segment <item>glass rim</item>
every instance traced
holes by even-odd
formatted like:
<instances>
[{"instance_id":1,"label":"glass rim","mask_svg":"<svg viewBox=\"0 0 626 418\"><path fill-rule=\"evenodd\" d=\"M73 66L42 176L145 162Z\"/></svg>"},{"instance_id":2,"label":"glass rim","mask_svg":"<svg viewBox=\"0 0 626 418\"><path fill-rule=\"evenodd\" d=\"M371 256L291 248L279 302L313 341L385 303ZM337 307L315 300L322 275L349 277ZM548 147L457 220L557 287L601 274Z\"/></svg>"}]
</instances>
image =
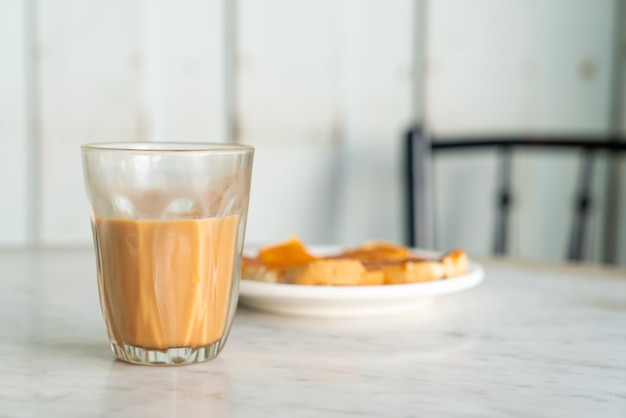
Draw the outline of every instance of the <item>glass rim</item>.
<instances>
[{"instance_id":1,"label":"glass rim","mask_svg":"<svg viewBox=\"0 0 626 418\"><path fill-rule=\"evenodd\" d=\"M243 144L224 142L225 143L209 142L168 142L146 141L130 141L128 142L120 141L118 142L103 142L89 143L81 145L82 151L95 151L100 152L104 151L119 152L158 153L201 153L205 152L212 153L231 153L250 152L254 151L254 147Z\"/></svg>"}]
</instances>

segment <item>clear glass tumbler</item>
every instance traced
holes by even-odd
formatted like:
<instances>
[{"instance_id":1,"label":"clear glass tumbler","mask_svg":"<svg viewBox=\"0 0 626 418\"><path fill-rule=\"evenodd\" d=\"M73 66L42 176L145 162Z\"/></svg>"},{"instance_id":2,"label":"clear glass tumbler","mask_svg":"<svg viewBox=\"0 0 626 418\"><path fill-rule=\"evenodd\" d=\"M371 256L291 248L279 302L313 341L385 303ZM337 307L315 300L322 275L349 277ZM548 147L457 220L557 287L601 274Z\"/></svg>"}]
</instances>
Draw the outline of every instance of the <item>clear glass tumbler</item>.
<instances>
[{"instance_id":1,"label":"clear glass tumbler","mask_svg":"<svg viewBox=\"0 0 626 418\"><path fill-rule=\"evenodd\" d=\"M178 365L210 360L219 354L229 334L237 303L254 149L244 145L226 144L122 142L83 145L82 150L83 168L87 194L90 206L101 308L112 349L119 359L136 364Z\"/></svg>"}]
</instances>

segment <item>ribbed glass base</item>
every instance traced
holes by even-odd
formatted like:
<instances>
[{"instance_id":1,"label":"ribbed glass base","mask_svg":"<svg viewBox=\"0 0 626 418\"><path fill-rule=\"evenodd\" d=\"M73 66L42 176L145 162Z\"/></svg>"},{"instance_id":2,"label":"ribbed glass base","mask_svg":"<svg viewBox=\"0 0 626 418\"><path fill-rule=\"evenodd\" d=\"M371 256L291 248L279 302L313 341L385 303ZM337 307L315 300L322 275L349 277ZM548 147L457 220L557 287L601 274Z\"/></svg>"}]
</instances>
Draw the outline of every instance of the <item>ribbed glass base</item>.
<instances>
[{"instance_id":1,"label":"ribbed glass base","mask_svg":"<svg viewBox=\"0 0 626 418\"><path fill-rule=\"evenodd\" d=\"M123 344L119 345L112 342L111 347L117 358L130 363L144 365L150 365L171 366L191 364L207 361L216 357L221 350L220 340L210 345L198 347L183 347L164 349L152 349Z\"/></svg>"}]
</instances>

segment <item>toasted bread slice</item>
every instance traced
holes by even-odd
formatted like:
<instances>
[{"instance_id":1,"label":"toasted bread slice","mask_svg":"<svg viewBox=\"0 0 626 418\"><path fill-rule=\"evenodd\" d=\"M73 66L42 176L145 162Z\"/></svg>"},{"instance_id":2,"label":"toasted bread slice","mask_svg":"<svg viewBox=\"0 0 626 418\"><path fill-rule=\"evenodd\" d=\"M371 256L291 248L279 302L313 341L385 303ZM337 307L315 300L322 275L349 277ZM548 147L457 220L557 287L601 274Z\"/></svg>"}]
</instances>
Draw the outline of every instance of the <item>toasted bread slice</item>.
<instances>
[{"instance_id":1,"label":"toasted bread slice","mask_svg":"<svg viewBox=\"0 0 626 418\"><path fill-rule=\"evenodd\" d=\"M469 262L467 254L463 250L457 249L445 254L441 257L441 261L445 268L445 277L449 278L458 276L466 274L469 268Z\"/></svg>"},{"instance_id":2,"label":"toasted bread slice","mask_svg":"<svg viewBox=\"0 0 626 418\"><path fill-rule=\"evenodd\" d=\"M386 262L406 259L411 255L409 249L403 246L383 241L370 241L372 242L367 242L360 246L346 250L340 253L336 258L353 259L359 260L365 263L375 263L381 261Z\"/></svg>"},{"instance_id":3,"label":"toasted bread slice","mask_svg":"<svg viewBox=\"0 0 626 418\"><path fill-rule=\"evenodd\" d=\"M302 242L295 238L293 238L277 245L265 247L259 250L258 258L263 261L270 270L278 270L307 263L316 260L317 258L309 253Z\"/></svg>"},{"instance_id":4,"label":"toasted bread slice","mask_svg":"<svg viewBox=\"0 0 626 418\"><path fill-rule=\"evenodd\" d=\"M242 260L242 278L250 280L268 282L278 282L278 272L271 270L267 267L266 263L261 260L257 258L251 258L243 255Z\"/></svg>"},{"instance_id":5,"label":"toasted bread slice","mask_svg":"<svg viewBox=\"0 0 626 418\"><path fill-rule=\"evenodd\" d=\"M361 279L358 285L381 285L385 284L385 277L384 273L380 270L367 270L361 275Z\"/></svg>"},{"instance_id":6,"label":"toasted bread slice","mask_svg":"<svg viewBox=\"0 0 626 418\"><path fill-rule=\"evenodd\" d=\"M433 281L441 279L445 277L446 270L444 265L441 261L417 259L419 260L406 260L379 266L384 275L385 284L397 284L421 282Z\"/></svg>"},{"instance_id":7,"label":"toasted bread slice","mask_svg":"<svg viewBox=\"0 0 626 418\"><path fill-rule=\"evenodd\" d=\"M325 259L312 261L303 265L287 268L282 276L281 281L285 283L309 285L359 285L366 270L362 263L357 260L343 259Z\"/></svg>"}]
</instances>

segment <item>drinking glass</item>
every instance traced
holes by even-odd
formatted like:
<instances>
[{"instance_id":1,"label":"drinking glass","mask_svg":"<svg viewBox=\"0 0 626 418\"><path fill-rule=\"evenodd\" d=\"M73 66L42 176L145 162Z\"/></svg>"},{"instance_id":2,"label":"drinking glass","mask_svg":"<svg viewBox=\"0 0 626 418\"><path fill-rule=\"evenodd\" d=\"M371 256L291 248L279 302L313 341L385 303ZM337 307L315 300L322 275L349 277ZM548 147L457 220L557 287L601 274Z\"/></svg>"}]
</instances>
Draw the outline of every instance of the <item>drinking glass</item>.
<instances>
[{"instance_id":1,"label":"drinking glass","mask_svg":"<svg viewBox=\"0 0 626 418\"><path fill-rule=\"evenodd\" d=\"M248 146L233 144L121 142L82 145L83 170L87 195L90 207L101 309L112 349L118 359L137 364L179 365L210 360L218 355L227 340L237 303L254 149Z\"/></svg>"}]
</instances>

